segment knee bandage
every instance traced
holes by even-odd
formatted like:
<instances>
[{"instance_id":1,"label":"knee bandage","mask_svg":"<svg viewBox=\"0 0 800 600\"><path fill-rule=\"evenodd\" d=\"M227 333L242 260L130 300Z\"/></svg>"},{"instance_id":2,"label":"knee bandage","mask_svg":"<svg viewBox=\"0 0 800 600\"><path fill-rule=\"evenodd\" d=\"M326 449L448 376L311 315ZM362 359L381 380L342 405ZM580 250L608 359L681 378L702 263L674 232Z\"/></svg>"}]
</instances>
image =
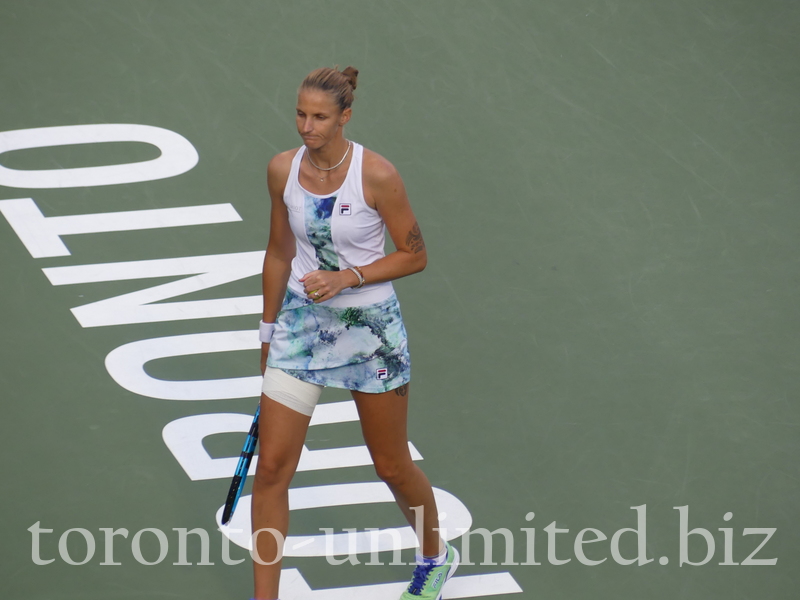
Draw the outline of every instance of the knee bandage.
<instances>
[{"instance_id":1,"label":"knee bandage","mask_svg":"<svg viewBox=\"0 0 800 600\"><path fill-rule=\"evenodd\" d=\"M307 416L311 416L322 392L323 386L303 381L291 376L282 370L268 366L265 372L261 391L269 398Z\"/></svg>"}]
</instances>

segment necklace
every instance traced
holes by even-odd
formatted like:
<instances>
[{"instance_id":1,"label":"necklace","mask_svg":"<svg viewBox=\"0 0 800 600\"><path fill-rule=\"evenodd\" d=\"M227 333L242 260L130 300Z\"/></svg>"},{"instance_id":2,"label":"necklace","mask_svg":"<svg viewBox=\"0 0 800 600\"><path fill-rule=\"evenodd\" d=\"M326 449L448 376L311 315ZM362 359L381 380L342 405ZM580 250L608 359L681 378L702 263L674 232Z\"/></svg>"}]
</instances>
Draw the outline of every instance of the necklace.
<instances>
[{"instance_id":1,"label":"necklace","mask_svg":"<svg viewBox=\"0 0 800 600\"><path fill-rule=\"evenodd\" d=\"M327 168L322 168L315 164L311 158L310 153L307 148L306 154L311 165L318 170L325 172L329 172L336 169L343 164L349 153L352 144L348 139L348 145L347 149L342 158L337 164L331 167ZM321 182L326 179L323 177L319 177Z\"/></svg>"}]
</instances>

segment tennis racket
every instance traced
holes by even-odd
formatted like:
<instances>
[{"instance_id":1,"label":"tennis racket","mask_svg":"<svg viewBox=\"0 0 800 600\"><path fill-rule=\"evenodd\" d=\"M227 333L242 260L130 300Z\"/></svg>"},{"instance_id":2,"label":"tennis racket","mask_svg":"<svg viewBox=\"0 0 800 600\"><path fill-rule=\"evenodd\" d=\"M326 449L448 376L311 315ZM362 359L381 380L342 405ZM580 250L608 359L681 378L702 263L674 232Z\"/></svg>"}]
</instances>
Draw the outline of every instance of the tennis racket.
<instances>
[{"instance_id":1,"label":"tennis racket","mask_svg":"<svg viewBox=\"0 0 800 600\"><path fill-rule=\"evenodd\" d=\"M260 411L260 404L259 404L242 450L231 484L223 511L222 520L223 525L228 524L232 517L235 510L244 487L249 468L253 457L258 437L258 423Z\"/></svg>"}]
</instances>

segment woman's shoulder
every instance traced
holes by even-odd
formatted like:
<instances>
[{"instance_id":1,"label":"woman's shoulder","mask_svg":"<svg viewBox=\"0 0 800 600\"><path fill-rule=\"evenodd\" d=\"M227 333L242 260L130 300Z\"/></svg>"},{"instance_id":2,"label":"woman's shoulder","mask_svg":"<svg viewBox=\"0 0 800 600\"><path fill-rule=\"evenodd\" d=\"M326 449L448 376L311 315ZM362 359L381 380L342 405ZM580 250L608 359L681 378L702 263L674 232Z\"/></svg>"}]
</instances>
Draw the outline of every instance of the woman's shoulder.
<instances>
[{"instance_id":1,"label":"woman's shoulder","mask_svg":"<svg viewBox=\"0 0 800 600\"><path fill-rule=\"evenodd\" d=\"M300 148L296 148L279 153L273 157L268 164L267 169L267 179L269 187L272 191L282 193L288 180L291 169L292 162Z\"/></svg>"},{"instance_id":2,"label":"woman's shoulder","mask_svg":"<svg viewBox=\"0 0 800 600\"><path fill-rule=\"evenodd\" d=\"M300 148L300 147L288 150L275 155L269 162L267 168L267 172L268 180L285 183L288 178L293 160Z\"/></svg>"},{"instance_id":3,"label":"woman's shoulder","mask_svg":"<svg viewBox=\"0 0 800 600\"><path fill-rule=\"evenodd\" d=\"M374 151L364 148L363 152L362 167L363 177L365 181L373 185L381 185L391 181L399 177L399 173L393 164L386 158Z\"/></svg>"},{"instance_id":4,"label":"woman's shoulder","mask_svg":"<svg viewBox=\"0 0 800 600\"><path fill-rule=\"evenodd\" d=\"M268 163L268 172L278 174L283 171L288 175L293 160L300 148L299 147L276 154Z\"/></svg>"}]
</instances>

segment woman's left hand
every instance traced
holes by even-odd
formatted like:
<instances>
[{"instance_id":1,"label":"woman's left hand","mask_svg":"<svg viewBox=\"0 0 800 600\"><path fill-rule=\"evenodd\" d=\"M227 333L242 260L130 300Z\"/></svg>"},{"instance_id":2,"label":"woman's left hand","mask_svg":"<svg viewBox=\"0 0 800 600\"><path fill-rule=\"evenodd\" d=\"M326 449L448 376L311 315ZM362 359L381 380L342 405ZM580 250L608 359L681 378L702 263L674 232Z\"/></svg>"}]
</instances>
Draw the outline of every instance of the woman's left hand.
<instances>
[{"instance_id":1,"label":"woman's left hand","mask_svg":"<svg viewBox=\"0 0 800 600\"><path fill-rule=\"evenodd\" d=\"M345 288L358 283L356 276L349 270L337 271L316 270L308 273L299 280L304 286L304 290L308 297L316 303L322 302L333 298ZM350 279L354 280L352 283Z\"/></svg>"}]
</instances>

